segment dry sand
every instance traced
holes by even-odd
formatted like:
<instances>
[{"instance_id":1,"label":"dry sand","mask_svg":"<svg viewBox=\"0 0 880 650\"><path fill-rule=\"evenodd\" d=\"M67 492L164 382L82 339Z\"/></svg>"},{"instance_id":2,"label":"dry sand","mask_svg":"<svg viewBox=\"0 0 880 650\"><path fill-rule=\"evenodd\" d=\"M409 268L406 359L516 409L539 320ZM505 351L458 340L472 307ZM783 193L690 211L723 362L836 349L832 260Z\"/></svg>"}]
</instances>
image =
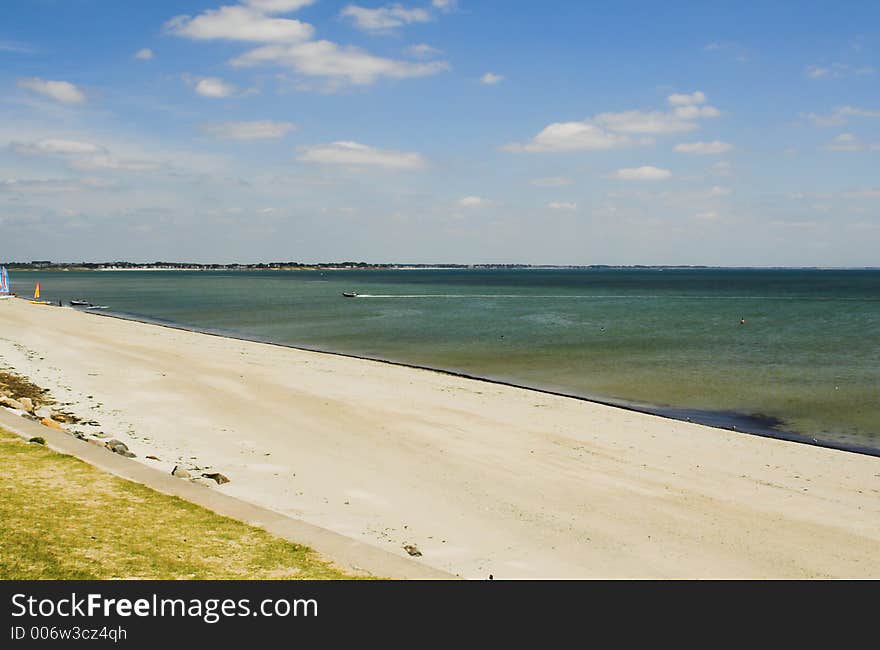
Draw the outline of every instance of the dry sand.
<instances>
[{"instance_id":1,"label":"dry sand","mask_svg":"<svg viewBox=\"0 0 880 650\"><path fill-rule=\"evenodd\" d=\"M424 555L416 561L468 578L707 578L880 577L880 459L709 428L542 393L387 364L216 337L10 300L0 303L0 364L27 376L81 416L98 421L100 427L78 426L83 432L100 430L127 443L140 462L169 470L180 462L227 474L232 482L211 488L404 556L403 544L416 544Z\"/></svg>"}]
</instances>

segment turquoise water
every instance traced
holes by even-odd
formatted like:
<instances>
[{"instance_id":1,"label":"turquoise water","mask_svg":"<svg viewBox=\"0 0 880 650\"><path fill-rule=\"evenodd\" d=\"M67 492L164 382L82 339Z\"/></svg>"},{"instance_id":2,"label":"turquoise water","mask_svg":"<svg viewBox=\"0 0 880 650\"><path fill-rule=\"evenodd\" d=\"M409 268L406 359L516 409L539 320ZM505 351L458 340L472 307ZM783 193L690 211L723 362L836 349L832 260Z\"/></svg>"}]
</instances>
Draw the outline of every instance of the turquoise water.
<instances>
[{"instance_id":1,"label":"turquoise water","mask_svg":"<svg viewBox=\"0 0 880 650\"><path fill-rule=\"evenodd\" d=\"M757 415L779 428L839 444L880 448L880 271L842 270L458 270L282 272L12 272L13 289L25 295L39 279L46 300L84 298L122 314L281 343L431 366L599 399L726 414L730 417ZM358 291L358 299L341 298L341 291Z\"/></svg>"}]
</instances>

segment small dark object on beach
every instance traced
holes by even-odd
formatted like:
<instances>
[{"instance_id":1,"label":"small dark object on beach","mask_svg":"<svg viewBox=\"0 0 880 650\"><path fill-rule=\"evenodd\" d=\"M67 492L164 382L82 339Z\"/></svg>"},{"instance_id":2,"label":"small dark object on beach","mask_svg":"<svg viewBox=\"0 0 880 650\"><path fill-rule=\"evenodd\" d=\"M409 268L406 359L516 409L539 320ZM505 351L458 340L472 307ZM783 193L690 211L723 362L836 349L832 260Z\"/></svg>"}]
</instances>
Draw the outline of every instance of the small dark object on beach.
<instances>
[{"instance_id":1,"label":"small dark object on beach","mask_svg":"<svg viewBox=\"0 0 880 650\"><path fill-rule=\"evenodd\" d=\"M203 473L202 477L211 479L216 481L217 484L223 484L231 481L225 475L218 473Z\"/></svg>"},{"instance_id":2,"label":"small dark object on beach","mask_svg":"<svg viewBox=\"0 0 880 650\"><path fill-rule=\"evenodd\" d=\"M144 457L147 459L158 461L161 459L154 455L148 455Z\"/></svg>"},{"instance_id":3,"label":"small dark object on beach","mask_svg":"<svg viewBox=\"0 0 880 650\"><path fill-rule=\"evenodd\" d=\"M407 544L403 546L403 547L406 552L411 556L418 557L422 557L422 552L418 548L418 547L412 544Z\"/></svg>"},{"instance_id":4,"label":"small dark object on beach","mask_svg":"<svg viewBox=\"0 0 880 650\"><path fill-rule=\"evenodd\" d=\"M28 442L42 445L46 445L45 440L43 437L37 436L38 437L33 437L28 440Z\"/></svg>"}]
</instances>

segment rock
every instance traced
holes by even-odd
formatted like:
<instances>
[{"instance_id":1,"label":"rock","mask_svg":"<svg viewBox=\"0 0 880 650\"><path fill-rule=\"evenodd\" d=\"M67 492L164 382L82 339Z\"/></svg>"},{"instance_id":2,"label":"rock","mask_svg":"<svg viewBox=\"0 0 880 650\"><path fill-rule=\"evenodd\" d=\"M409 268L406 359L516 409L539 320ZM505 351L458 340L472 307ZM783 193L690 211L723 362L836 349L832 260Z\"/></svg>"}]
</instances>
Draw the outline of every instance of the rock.
<instances>
[{"instance_id":1,"label":"rock","mask_svg":"<svg viewBox=\"0 0 880 650\"><path fill-rule=\"evenodd\" d=\"M223 484L231 481L225 475L218 473L203 473L202 477L214 480L218 484Z\"/></svg>"},{"instance_id":2,"label":"rock","mask_svg":"<svg viewBox=\"0 0 880 650\"><path fill-rule=\"evenodd\" d=\"M40 420L41 424L47 427L63 431L64 429L60 424L53 420L49 418L44 418Z\"/></svg>"},{"instance_id":3,"label":"rock","mask_svg":"<svg viewBox=\"0 0 880 650\"><path fill-rule=\"evenodd\" d=\"M415 544L407 544L403 546L403 547L406 552L411 556L417 557L421 557L422 553Z\"/></svg>"},{"instance_id":4,"label":"rock","mask_svg":"<svg viewBox=\"0 0 880 650\"><path fill-rule=\"evenodd\" d=\"M22 404L18 401L10 397L0 397L0 405L10 408L15 409L22 410L26 410Z\"/></svg>"},{"instance_id":5,"label":"rock","mask_svg":"<svg viewBox=\"0 0 880 650\"><path fill-rule=\"evenodd\" d=\"M185 469L177 465L176 464L171 473L172 476L179 478L186 479L191 477L190 473Z\"/></svg>"},{"instance_id":6,"label":"rock","mask_svg":"<svg viewBox=\"0 0 880 650\"><path fill-rule=\"evenodd\" d=\"M113 439L105 443L106 447L115 453L116 453L125 457L131 458L136 456L128 449L126 444L120 441Z\"/></svg>"},{"instance_id":7,"label":"rock","mask_svg":"<svg viewBox=\"0 0 880 650\"><path fill-rule=\"evenodd\" d=\"M47 444L46 443L44 438L37 436L39 437L33 437L28 440L28 442L43 445Z\"/></svg>"},{"instance_id":8,"label":"rock","mask_svg":"<svg viewBox=\"0 0 880 650\"><path fill-rule=\"evenodd\" d=\"M31 399L27 397L22 397L17 400L27 412L33 413L35 409L35 405Z\"/></svg>"},{"instance_id":9,"label":"rock","mask_svg":"<svg viewBox=\"0 0 880 650\"><path fill-rule=\"evenodd\" d=\"M37 409L35 409L34 414L41 419L46 418L51 418L51 413L52 413L50 408L46 406L42 406Z\"/></svg>"},{"instance_id":10,"label":"rock","mask_svg":"<svg viewBox=\"0 0 880 650\"><path fill-rule=\"evenodd\" d=\"M162 460L161 459L154 455L148 455L144 458L148 459L158 461Z\"/></svg>"}]
</instances>

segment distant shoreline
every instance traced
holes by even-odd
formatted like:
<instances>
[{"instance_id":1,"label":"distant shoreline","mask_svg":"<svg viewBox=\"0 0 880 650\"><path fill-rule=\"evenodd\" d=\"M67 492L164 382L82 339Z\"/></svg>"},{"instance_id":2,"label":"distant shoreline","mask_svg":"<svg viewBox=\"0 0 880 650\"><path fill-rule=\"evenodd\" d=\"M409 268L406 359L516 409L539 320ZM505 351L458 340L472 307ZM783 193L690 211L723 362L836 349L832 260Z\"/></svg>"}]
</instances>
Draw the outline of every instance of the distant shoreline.
<instances>
[{"instance_id":1,"label":"distant shoreline","mask_svg":"<svg viewBox=\"0 0 880 650\"><path fill-rule=\"evenodd\" d=\"M89 271L112 272L135 271L222 271L322 271L457 271L505 270L510 271L549 270L594 271L613 270L646 271L811 271L880 271L880 267L764 266L655 265L607 265L603 264L585 265L517 264L443 264L353 263L322 263L308 264L284 262L255 263L251 264L177 263L158 262L153 264L104 263L42 263L0 262L0 266L5 266L12 271Z\"/></svg>"}]
</instances>

